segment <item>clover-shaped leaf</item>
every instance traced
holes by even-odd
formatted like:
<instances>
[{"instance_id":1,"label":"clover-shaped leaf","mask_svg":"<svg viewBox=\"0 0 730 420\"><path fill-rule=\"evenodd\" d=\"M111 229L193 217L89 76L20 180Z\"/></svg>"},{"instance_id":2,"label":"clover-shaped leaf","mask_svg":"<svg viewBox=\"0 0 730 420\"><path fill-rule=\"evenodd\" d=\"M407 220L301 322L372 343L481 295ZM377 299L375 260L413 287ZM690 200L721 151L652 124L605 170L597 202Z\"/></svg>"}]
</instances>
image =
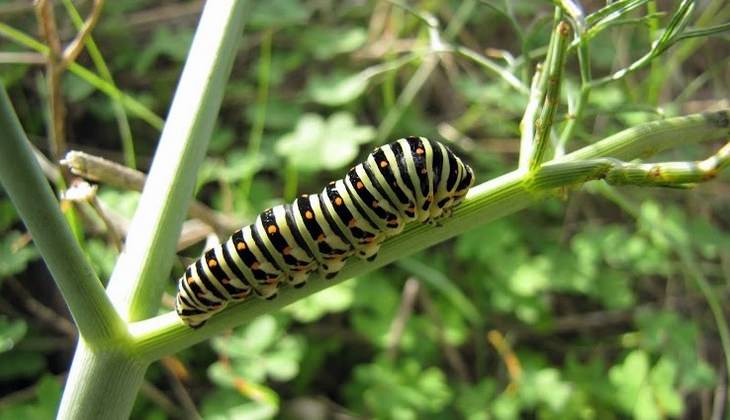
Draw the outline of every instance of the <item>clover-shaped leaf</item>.
<instances>
[{"instance_id":1,"label":"clover-shaped leaf","mask_svg":"<svg viewBox=\"0 0 730 420\"><path fill-rule=\"evenodd\" d=\"M371 141L375 135L374 127L358 125L350 113L340 112L333 115L326 120L318 114L305 114L299 121L294 131L283 136L276 145L276 152L287 159L288 163L303 172L314 172L320 170L331 170L338 169L351 163L358 155L359 145Z\"/></svg>"},{"instance_id":2,"label":"clover-shaped leaf","mask_svg":"<svg viewBox=\"0 0 730 420\"><path fill-rule=\"evenodd\" d=\"M348 103L359 97L364 92L368 85L369 78L363 73L358 73L347 75L336 73L328 77L314 76L309 80L308 87L309 94L314 101L322 105L337 106Z\"/></svg>"}]
</instances>

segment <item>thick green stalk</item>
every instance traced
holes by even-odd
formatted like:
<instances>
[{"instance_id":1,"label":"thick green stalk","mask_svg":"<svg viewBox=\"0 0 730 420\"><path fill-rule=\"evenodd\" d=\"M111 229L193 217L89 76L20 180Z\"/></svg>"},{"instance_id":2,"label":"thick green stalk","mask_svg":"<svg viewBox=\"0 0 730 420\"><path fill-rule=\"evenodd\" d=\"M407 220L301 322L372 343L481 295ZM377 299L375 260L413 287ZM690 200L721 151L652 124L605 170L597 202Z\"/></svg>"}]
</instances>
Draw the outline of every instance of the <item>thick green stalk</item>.
<instances>
[{"instance_id":1,"label":"thick green stalk","mask_svg":"<svg viewBox=\"0 0 730 420\"><path fill-rule=\"evenodd\" d=\"M92 347L124 337L124 326L107 297L100 282L74 237L38 164L3 86L0 83L0 181L31 234L35 245L39 250L67 304L82 336Z\"/></svg>"},{"instance_id":2,"label":"thick green stalk","mask_svg":"<svg viewBox=\"0 0 730 420\"><path fill-rule=\"evenodd\" d=\"M109 284L108 293L115 307L125 321L144 318L157 310L163 285L171 266L177 240L185 213L182 209L186 208L191 198L197 170L203 159L230 72L245 18L246 2L231 0L206 3L156 154L155 158L136 213L129 230L124 252L120 256ZM114 343L107 346L90 348L84 340L79 341L57 418L84 419L111 419L128 417L148 363L133 352L126 342Z\"/></svg>"},{"instance_id":3,"label":"thick green stalk","mask_svg":"<svg viewBox=\"0 0 730 420\"><path fill-rule=\"evenodd\" d=\"M133 324L129 327L134 338L133 353L151 361L216 335L222 331L250 320L262 314L272 312L297 300L352 277L361 275L480 225L520 210L546 196L551 190L535 190L530 187L530 175L518 170L473 187L464 202L455 211L452 217L442 221L441 226L412 224L401 234L387 240L383 245L376 260L372 262L356 260L350 262L334 280L311 279L306 287L299 289L285 288L280 291L278 298L272 301L253 299L231 306L209 320L203 328L194 330L184 325L173 312ZM668 148L720 138L730 135L730 110L714 113L698 114L650 123L623 131L595 144L579 150L551 163L571 162L608 156L620 159L630 159L647 156L648 152L655 153ZM552 188L561 185L571 185L582 181L570 176L573 165L563 165L564 171L554 170L540 179Z\"/></svg>"},{"instance_id":4,"label":"thick green stalk","mask_svg":"<svg viewBox=\"0 0 730 420\"><path fill-rule=\"evenodd\" d=\"M157 310L165 279L171 268L177 240L185 214L192 195L199 166L202 161L215 124L225 88L241 35L246 10L244 1L207 2L206 4L161 137L151 169L136 212L129 229L124 252L120 256L108 286L108 294L124 320L138 320L149 316Z\"/></svg>"},{"instance_id":5,"label":"thick green stalk","mask_svg":"<svg viewBox=\"0 0 730 420\"><path fill-rule=\"evenodd\" d=\"M67 380L62 400L57 415L57 419L101 419L108 420L129 418L137 394L143 380L148 364L120 350L98 351L88 348L82 339L77 346L71 368Z\"/></svg>"}]
</instances>

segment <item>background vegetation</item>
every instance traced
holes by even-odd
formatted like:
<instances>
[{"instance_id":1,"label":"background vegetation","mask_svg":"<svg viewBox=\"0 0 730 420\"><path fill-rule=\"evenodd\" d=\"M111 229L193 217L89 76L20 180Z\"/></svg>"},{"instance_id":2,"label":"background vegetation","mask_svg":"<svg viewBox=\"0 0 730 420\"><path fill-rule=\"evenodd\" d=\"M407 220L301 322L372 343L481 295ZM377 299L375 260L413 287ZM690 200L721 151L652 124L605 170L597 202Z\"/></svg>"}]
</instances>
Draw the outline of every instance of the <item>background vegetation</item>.
<instances>
[{"instance_id":1,"label":"background vegetation","mask_svg":"<svg viewBox=\"0 0 730 420\"><path fill-rule=\"evenodd\" d=\"M727 320L730 292L730 187L725 176L692 190L613 189L596 184L490 224L369 275L340 284L151 366L135 407L134 418L321 416L334 413L345 416L392 418L437 418L445 415L472 418L721 418L728 410L728 356L707 297L721 302ZM175 278L189 258L200 254L206 236L248 222L263 208L321 188L377 144L414 133L451 142L475 168L479 183L516 168L520 124L534 67L544 56L553 25L554 6L546 1L362 2L273 0L252 7L204 168L198 176L197 199L215 209L218 226L183 230L187 246L167 283L166 306L171 307ZM623 1L613 12L593 15L589 57L593 80L587 92L574 47L568 53L556 134L560 150L571 150L641 122L730 106L730 50L727 32L660 43L665 37L728 24L730 11L727 1L698 1L681 23L675 20L687 2ZM92 37L99 49L87 47L77 62L101 76L95 84L87 74L70 67L61 80L68 147L146 170L193 35L201 2L133 1L107 2ZM8 199L0 195L0 217L0 418L47 418L54 414L77 335L62 301ZM40 48L12 30L19 30L43 43L29 2L0 2L0 73L24 126L38 149L56 163L65 151L49 148L48 92ZM70 223L102 280L107 281L118 255L117 240L106 227L110 223L121 231L135 208L139 193L102 182L90 205L63 201ZM69 0L55 7L60 36L66 43L77 33ZM718 144L680 149L654 159L679 160L709 156ZM433 54L436 43L461 47L459 51ZM604 3L585 1L586 13L597 12ZM108 92L114 84L132 101ZM78 2L83 16L91 9L89 2ZM580 105L581 115L575 120L568 117ZM114 220L102 221L94 207Z\"/></svg>"}]
</instances>

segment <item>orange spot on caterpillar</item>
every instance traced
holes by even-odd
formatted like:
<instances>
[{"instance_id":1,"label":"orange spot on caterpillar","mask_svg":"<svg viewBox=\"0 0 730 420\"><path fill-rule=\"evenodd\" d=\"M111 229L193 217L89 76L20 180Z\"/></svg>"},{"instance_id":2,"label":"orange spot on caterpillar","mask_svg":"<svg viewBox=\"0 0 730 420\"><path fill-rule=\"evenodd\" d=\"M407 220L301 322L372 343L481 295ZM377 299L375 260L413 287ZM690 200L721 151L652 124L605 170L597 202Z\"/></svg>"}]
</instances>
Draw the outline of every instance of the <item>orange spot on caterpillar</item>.
<instances>
[{"instance_id":1,"label":"orange spot on caterpillar","mask_svg":"<svg viewBox=\"0 0 730 420\"><path fill-rule=\"evenodd\" d=\"M388 162L385 160L383 160L379 162L380 167L383 168L387 167L388 166Z\"/></svg>"},{"instance_id":2,"label":"orange spot on caterpillar","mask_svg":"<svg viewBox=\"0 0 730 420\"><path fill-rule=\"evenodd\" d=\"M371 205L372 208L378 208L379 206L379 202L377 201L373 201Z\"/></svg>"},{"instance_id":3,"label":"orange spot on caterpillar","mask_svg":"<svg viewBox=\"0 0 730 420\"><path fill-rule=\"evenodd\" d=\"M186 282L187 280L188 285L190 285L194 284L194 278L192 277L187 277Z\"/></svg>"},{"instance_id":4,"label":"orange spot on caterpillar","mask_svg":"<svg viewBox=\"0 0 730 420\"><path fill-rule=\"evenodd\" d=\"M348 222L348 227L352 227L356 225L356 221L354 218L352 219Z\"/></svg>"},{"instance_id":5,"label":"orange spot on caterpillar","mask_svg":"<svg viewBox=\"0 0 730 420\"><path fill-rule=\"evenodd\" d=\"M336 197L335 202L336 205L339 206L343 204L343 201L341 197Z\"/></svg>"},{"instance_id":6,"label":"orange spot on caterpillar","mask_svg":"<svg viewBox=\"0 0 730 420\"><path fill-rule=\"evenodd\" d=\"M291 252L292 248L290 246L286 246L282 251L283 254L285 255L289 255Z\"/></svg>"},{"instance_id":7,"label":"orange spot on caterpillar","mask_svg":"<svg viewBox=\"0 0 730 420\"><path fill-rule=\"evenodd\" d=\"M218 264L216 260L215 259L211 259L209 260L208 261L208 266L212 268L212 267L216 267Z\"/></svg>"},{"instance_id":8,"label":"orange spot on caterpillar","mask_svg":"<svg viewBox=\"0 0 730 420\"><path fill-rule=\"evenodd\" d=\"M425 175L425 174L429 173L428 172L426 168L422 168L424 169L421 169L420 173Z\"/></svg>"},{"instance_id":9,"label":"orange spot on caterpillar","mask_svg":"<svg viewBox=\"0 0 730 420\"><path fill-rule=\"evenodd\" d=\"M277 232L278 230L276 226L274 225L269 225L267 228L267 233L269 234L273 234Z\"/></svg>"},{"instance_id":10,"label":"orange spot on caterpillar","mask_svg":"<svg viewBox=\"0 0 730 420\"><path fill-rule=\"evenodd\" d=\"M321 242L325 240L325 236L324 234L320 234L317 239L317 242Z\"/></svg>"},{"instance_id":11,"label":"orange spot on caterpillar","mask_svg":"<svg viewBox=\"0 0 730 420\"><path fill-rule=\"evenodd\" d=\"M357 190L358 189L360 189L364 188L364 184L360 181L358 181L356 185Z\"/></svg>"},{"instance_id":12,"label":"orange spot on caterpillar","mask_svg":"<svg viewBox=\"0 0 730 420\"><path fill-rule=\"evenodd\" d=\"M313 219L313 213L311 211L307 210L305 213L305 218L309 220Z\"/></svg>"},{"instance_id":13,"label":"orange spot on caterpillar","mask_svg":"<svg viewBox=\"0 0 730 420\"><path fill-rule=\"evenodd\" d=\"M424 149L419 147L419 148L416 149L416 154L421 155L425 153Z\"/></svg>"},{"instance_id":14,"label":"orange spot on caterpillar","mask_svg":"<svg viewBox=\"0 0 730 420\"><path fill-rule=\"evenodd\" d=\"M236 248L239 250L245 250L246 248L246 244L243 242L239 242L236 244Z\"/></svg>"},{"instance_id":15,"label":"orange spot on caterpillar","mask_svg":"<svg viewBox=\"0 0 730 420\"><path fill-rule=\"evenodd\" d=\"M220 282L224 284L230 284L230 279L226 278L222 278L221 280L220 278Z\"/></svg>"},{"instance_id":16,"label":"orange spot on caterpillar","mask_svg":"<svg viewBox=\"0 0 730 420\"><path fill-rule=\"evenodd\" d=\"M252 269L256 270L260 268L260 263L258 262L254 262L251 266Z\"/></svg>"}]
</instances>

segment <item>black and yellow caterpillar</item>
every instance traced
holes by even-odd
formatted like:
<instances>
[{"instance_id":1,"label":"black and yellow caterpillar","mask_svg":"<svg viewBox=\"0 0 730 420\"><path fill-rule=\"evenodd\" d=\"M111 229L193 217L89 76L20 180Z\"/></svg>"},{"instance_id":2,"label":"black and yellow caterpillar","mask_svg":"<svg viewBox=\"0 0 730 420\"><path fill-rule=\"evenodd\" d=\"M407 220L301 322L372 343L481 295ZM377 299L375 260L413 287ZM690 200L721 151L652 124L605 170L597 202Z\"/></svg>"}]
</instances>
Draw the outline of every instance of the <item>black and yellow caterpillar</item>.
<instances>
[{"instance_id":1,"label":"black and yellow caterpillar","mask_svg":"<svg viewBox=\"0 0 730 420\"><path fill-rule=\"evenodd\" d=\"M175 310L184 323L195 328L200 327L214 314L223 309L228 302L247 299L252 293L259 297L271 299L276 296L280 282L301 288L312 272L319 270L323 278L333 278L352 254L369 261L374 259L382 242L388 237L398 234L410 221L431 222L451 214L454 207L461 202L474 181L473 170L441 143L421 137L408 137L375 149L365 161L350 169L343 179L331 182L318 194L299 196L293 203L274 206L258 215L254 223L235 232L226 242L206 251L201 258L189 266L179 281Z\"/></svg>"}]
</instances>

